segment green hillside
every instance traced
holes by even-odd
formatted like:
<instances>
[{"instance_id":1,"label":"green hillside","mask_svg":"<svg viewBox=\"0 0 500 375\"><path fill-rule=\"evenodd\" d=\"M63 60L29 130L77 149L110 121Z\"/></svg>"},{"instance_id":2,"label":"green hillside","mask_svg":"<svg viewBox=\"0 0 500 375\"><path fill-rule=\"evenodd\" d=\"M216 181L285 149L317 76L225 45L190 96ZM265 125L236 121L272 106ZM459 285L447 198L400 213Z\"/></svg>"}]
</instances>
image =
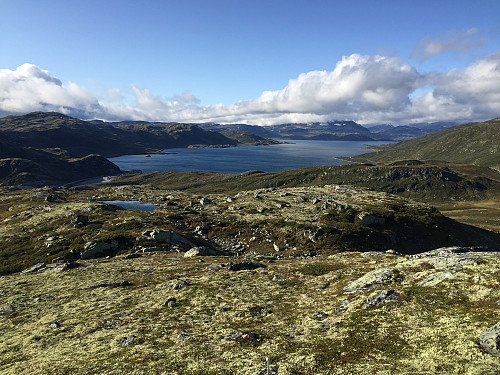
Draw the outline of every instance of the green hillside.
<instances>
[{"instance_id":1,"label":"green hillside","mask_svg":"<svg viewBox=\"0 0 500 375\"><path fill-rule=\"evenodd\" d=\"M405 159L434 160L490 167L500 170L500 117L480 123L470 123L452 127L416 138L395 144L382 146L379 151L368 153L351 158L350 160L361 162L386 162Z\"/></svg>"}]
</instances>

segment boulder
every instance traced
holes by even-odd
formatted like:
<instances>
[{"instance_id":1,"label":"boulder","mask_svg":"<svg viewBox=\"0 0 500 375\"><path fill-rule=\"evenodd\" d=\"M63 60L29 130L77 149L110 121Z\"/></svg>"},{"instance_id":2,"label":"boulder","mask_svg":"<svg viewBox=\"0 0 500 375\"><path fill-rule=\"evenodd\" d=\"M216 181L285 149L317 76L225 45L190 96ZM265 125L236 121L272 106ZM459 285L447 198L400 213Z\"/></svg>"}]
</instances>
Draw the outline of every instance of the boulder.
<instances>
[{"instance_id":1,"label":"boulder","mask_svg":"<svg viewBox=\"0 0 500 375\"><path fill-rule=\"evenodd\" d=\"M212 248L204 246L200 246L198 247L194 247L192 248L184 254L184 257L205 256L213 256L217 255L217 251Z\"/></svg>"},{"instance_id":2,"label":"boulder","mask_svg":"<svg viewBox=\"0 0 500 375\"><path fill-rule=\"evenodd\" d=\"M500 321L498 323L484 331L480 335L480 343L484 350L490 354L496 356L500 356Z\"/></svg>"},{"instance_id":3,"label":"boulder","mask_svg":"<svg viewBox=\"0 0 500 375\"><path fill-rule=\"evenodd\" d=\"M143 236L147 237L148 239L153 240L157 242L162 242L167 243L171 245L178 245L180 244L189 246L194 247L195 245L176 232L169 230L156 229L152 230L148 230L143 233Z\"/></svg>"},{"instance_id":4,"label":"boulder","mask_svg":"<svg viewBox=\"0 0 500 375\"><path fill-rule=\"evenodd\" d=\"M38 263L34 265L33 266L26 269L21 272L25 274L28 273L35 273L40 271L41 270L45 270L46 266L46 264L44 263Z\"/></svg>"},{"instance_id":5,"label":"boulder","mask_svg":"<svg viewBox=\"0 0 500 375\"><path fill-rule=\"evenodd\" d=\"M385 267L383 268L377 269L369 272L360 278L351 282L346 286L344 288L344 292L348 293L352 293L360 290L373 288L380 285L384 285L399 281L402 279L402 275L396 268L392 267Z\"/></svg>"},{"instance_id":6,"label":"boulder","mask_svg":"<svg viewBox=\"0 0 500 375\"><path fill-rule=\"evenodd\" d=\"M109 241L95 241L87 242L85 246L84 245L84 250L81 254L81 259L91 259L104 257L109 256L115 256L119 248L119 242L115 240L111 240Z\"/></svg>"},{"instance_id":7,"label":"boulder","mask_svg":"<svg viewBox=\"0 0 500 375\"><path fill-rule=\"evenodd\" d=\"M190 285L187 281L180 279L175 279L170 282L170 289L175 290L179 290Z\"/></svg>"},{"instance_id":8,"label":"boulder","mask_svg":"<svg viewBox=\"0 0 500 375\"><path fill-rule=\"evenodd\" d=\"M260 335L256 333L248 331L235 331L230 333L225 336L225 339L232 341L243 342L256 342L260 340Z\"/></svg>"}]
</instances>

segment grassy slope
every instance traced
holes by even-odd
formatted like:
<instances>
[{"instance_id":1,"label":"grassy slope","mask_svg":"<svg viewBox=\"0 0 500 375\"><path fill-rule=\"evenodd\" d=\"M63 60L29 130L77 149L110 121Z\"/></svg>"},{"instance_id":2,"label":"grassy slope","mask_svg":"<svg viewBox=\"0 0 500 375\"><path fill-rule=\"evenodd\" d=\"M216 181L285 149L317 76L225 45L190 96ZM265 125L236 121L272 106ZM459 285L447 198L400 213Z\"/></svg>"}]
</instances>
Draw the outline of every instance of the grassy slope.
<instances>
[{"instance_id":1,"label":"grassy slope","mask_svg":"<svg viewBox=\"0 0 500 375\"><path fill-rule=\"evenodd\" d=\"M500 118L478 123L473 123L456 126L396 144L382 147L380 151L360 155L350 159L361 162L386 162L404 159L435 160L490 167L500 170Z\"/></svg>"}]
</instances>

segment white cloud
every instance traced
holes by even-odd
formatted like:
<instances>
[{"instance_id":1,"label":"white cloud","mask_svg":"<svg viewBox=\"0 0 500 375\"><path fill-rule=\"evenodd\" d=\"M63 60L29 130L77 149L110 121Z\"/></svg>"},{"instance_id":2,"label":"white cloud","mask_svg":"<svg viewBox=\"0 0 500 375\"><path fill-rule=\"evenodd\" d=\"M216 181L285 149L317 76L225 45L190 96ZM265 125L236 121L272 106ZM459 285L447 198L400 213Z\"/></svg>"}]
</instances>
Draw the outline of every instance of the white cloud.
<instances>
[{"instance_id":1,"label":"white cloud","mask_svg":"<svg viewBox=\"0 0 500 375\"><path fill-rule=\"evenodd\" d=\"M0 69L0 115L27 113L31 111L57 111L73 116L87 119L96 118L112 121L121 120L135 120L197 122L211 121L224 123L237 122L266 125L287 122L302 122L347 119L365 123L405 123L442 120L471 121L483 120L500 116L500 51L475 62L463 71L453 70L443 73L437 72L422 74L402 59L394 57L351 55L342 58L332 71L313 71L301 74L281 90L265 91L257 98L237 102L230 105L218 105L202 106L194 95L188 91L170 98L163 98L135 85L131 85L135 101L133 105L124 105L121 91L115 88L108 91L108 101L98 99L87 90L73 83L64 84L48 72L30 64L25 64L14 70Z\"/></svg>"},{"instance_id":2,"label":"white cloud","mask_svg":"<svg viewBox=\"0 0 500 375\"><path fill-rule=\"evenodd\" d=\"M475 28L470 28L468 29L459 31L455 30L449 31L438 35L428 36L420 40L414 48L411 54L411 57L419 60L425 60L431 57L450 51L465 51L483 46L484 41L479 29Z\"/></svg>"}]
</instances>

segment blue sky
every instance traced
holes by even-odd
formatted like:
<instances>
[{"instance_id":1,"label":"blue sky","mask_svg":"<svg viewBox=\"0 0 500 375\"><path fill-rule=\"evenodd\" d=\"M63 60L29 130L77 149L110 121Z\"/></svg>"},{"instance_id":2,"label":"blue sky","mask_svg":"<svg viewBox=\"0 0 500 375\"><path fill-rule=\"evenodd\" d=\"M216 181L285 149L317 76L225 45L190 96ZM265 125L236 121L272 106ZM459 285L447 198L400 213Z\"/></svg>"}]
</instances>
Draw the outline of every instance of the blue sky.
<instances>
[{"instance_id":1,"label":"blue sky","mask_svg":"<svg viewBox=\"0 0 500 375\"><path fill-rule=\"evenodd\" d=\"M0 0L2 19L0 26L0 115L14 114L38 110L56 110L81 118L135 119L194 122L198 121L239 122L262 124L291 121L319 121L337 118L351 119L364 123L398 123L446 120L468 121L500 117L500 1L352 1L271 1L114 1Z\"/></svg>"}]
</instances>

